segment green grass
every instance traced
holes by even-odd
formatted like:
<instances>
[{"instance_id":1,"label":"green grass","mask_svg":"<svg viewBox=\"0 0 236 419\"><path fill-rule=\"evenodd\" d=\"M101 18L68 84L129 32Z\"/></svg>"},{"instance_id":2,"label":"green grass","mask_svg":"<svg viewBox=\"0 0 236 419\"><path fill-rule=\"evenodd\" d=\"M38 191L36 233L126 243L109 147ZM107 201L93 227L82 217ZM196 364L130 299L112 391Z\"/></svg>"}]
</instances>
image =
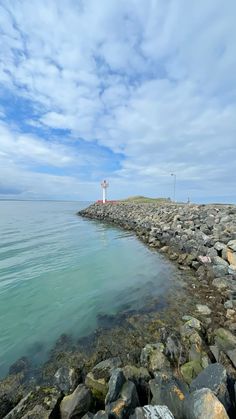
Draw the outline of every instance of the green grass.
<instances>
[{"instance_id":1,"label":"green grass","mask_svg":"<svg viewBox=\"0 0 236 419\"><path fill-rule=\"evenodd\" d=\"M166 198L152 198L141 196L132 196L134 197L129 197L125 199L121 200L120 201L120 202L129 203L158 203L162 204L163 203L167 203L171 202L170 199Z\"/></svg>"}]
</instances>

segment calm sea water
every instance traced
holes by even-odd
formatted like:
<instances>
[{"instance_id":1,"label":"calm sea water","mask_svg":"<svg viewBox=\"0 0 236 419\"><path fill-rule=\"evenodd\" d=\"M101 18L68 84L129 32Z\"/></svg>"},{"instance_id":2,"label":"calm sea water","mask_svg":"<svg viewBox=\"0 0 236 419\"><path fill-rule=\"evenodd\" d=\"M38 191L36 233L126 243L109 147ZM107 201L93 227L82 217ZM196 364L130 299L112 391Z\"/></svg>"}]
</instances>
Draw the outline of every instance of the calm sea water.
<instances>
[{"instance_id":1,"label":"calm sea water","mask_svg":"<svg viewBox=\"0 0 236 419\"><path fill-rule=\"evenodd\" d=\"M78 337L86 335L96 328L98 313L113 314L125 307L133 308L141 306L148 297L148 292L164 295L178 274L175 268L161 256L147 248L131 233L79 217L74 213L88 204L75 202L40 202L0 201L0 370L0 375L4 375L11 363L21 356L26 355L38 361L44 359L53 342L63 333L72 333Z\"/></svg>"}]
</instances>

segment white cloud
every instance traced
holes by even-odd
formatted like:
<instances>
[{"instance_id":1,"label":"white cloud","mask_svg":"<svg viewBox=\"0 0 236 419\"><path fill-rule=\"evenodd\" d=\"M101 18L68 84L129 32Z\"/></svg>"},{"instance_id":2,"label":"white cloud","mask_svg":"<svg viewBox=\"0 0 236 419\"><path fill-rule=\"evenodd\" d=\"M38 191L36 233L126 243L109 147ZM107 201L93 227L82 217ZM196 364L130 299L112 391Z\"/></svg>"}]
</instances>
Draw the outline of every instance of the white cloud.
<instances>
[{"instance_id":1,"label":"white cloud","mask_svg":"<svg viewBox=\"0 0 236 419\"><path fill-rule=\"evenodd\" d=\"M132 185L134 180L143 181L150 192L154 194L156 181L160 182L160 192L164 194L170 171L175 171L178 177L180 198L189 194L189 182L192 182L193 196L227 196L234 200L235 165L236 103L236 59L234 42L236 31L234 19L236 8L235 0L203 0L196 3L172 0L129 0L108 0L64 1L15 0L10 2L2 2L0 23L3 43L1 50L0 83L15 94L31 101L38 119L28 116L34 126L71 130L71 139L82 138L88 142L97 140L98 145L109 147L113 152L121 152L125 155L120 167L109 174L117 188L126 180ZM9 133L2 152L9 153L15 162L17 152L25 162L31 159L50 165L56 164L60 167L74 164L75 149L17 132L17 141L13 130L8 126ZM15 147L11 145L13 135Z\"/></svg>"}]
</instances>

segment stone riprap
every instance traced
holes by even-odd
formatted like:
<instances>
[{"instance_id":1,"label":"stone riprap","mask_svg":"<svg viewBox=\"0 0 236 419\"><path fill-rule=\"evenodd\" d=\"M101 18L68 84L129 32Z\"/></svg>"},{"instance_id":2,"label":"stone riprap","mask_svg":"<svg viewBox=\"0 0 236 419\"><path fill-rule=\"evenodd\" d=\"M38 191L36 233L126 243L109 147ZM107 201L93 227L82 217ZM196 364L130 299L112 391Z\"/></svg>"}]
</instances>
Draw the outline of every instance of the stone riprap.
<instances>
[{"instance_id":1,"label":"stone riprap","mask_svg":"<svg viewBox=\"0 0 236 419\"><path fill-rule=\"evenodd\" d=\"M181 204L129 203L116 202L118 203L96 203L79 212L79 215L86 217L116 224L126 229L133 230L143 240L151 246L159 249L181 265L189 266L201 274L206 265L213 278L218 278L227 277L227 279L236 278L236 206L232 205L193 205Z\"/></svg>"}]
</instances>

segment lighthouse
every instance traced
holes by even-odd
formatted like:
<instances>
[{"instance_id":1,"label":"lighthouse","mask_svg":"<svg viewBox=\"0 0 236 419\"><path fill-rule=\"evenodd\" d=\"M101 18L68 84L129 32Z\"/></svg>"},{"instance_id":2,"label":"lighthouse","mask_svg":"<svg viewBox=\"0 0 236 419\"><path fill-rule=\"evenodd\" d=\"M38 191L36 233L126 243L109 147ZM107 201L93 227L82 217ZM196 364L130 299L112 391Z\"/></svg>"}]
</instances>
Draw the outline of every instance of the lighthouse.
<instances>
[{"instance_id":1,"label":"lighthouse","mask_svg":"<svg viewBox=\"0 0 236 419\"><path fill-rule=\"evenodd\" d=\"M105 203L107 199L106 196L106 192L109 185L109 183L105 180L101 183L102 191L102 202Z\"/></svg>"}]
</instances>

